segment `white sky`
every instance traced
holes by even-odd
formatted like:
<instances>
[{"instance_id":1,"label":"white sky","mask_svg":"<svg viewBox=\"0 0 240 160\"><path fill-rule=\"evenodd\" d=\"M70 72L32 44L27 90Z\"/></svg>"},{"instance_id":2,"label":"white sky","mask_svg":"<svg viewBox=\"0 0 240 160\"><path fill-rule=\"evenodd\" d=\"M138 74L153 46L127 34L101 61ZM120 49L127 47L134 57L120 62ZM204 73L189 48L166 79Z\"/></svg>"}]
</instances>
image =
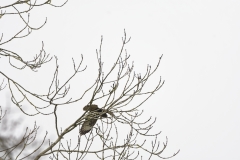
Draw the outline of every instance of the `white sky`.
<instances>
[{"instance_id":1,"label":"white sky","mask_svg":"<svg viewBox=\"0 0 240 160\"><path fill-rule=\"evenodd\" d=\"M163 56L158 74L166 81L162 89L156 94L143 106L146 115L156 116L158 121L155 127L163 132L163 136L168 136L169 142L166 155L169 155L181 148L180 153L171 160L239 160L240 138L240 100L240 71L240 1L232 0L166 0L154 0L150 1L144 0L124 0L118 1L94 0L70 1L63 8L46 7L37 9L31 15L31 21L34 26L41 25L45 17L49 18L47 24L40 30L34 32L24 40L15 40L10 44L4 45L15 51L19 51L23 57L29 59L39 52L41 45L41 41L44 41L46 52L58 56L60 65L60 78L65 78L72 73L72 57L79 62L81 53L84 57L84 65L88 65L87 78L79 76L78 80L85 85L86 79L95 77L90 71L95 69L96 65L95 49L99 47L100 38L103 34L103 57L107 67L118 55L124 28L128 35L132 37L131 42L126 46L131 57L130 61L134 60L136 72L144 72L148 63L155 67L158 57ZM34 91L41 91L52 77L53 69L48 69L54 65L49 64L34 74L30 72L23 73L6 67L2 68L4 58L0 58L1 71L7 72L14 78L18 78L19 82L26 85ZM62 125L67 126L77 117L76 110L82 107L71 105L73 109L61 110L62 116ZM0 24L0 32L9 31L15 29L18 23L5 18ZM74 90L73 94L78 94L79 88ZM79 104L80 106L86 104L87 100ZM42 78L49 75L49 78Z\"/></svg>"}]
</instances>

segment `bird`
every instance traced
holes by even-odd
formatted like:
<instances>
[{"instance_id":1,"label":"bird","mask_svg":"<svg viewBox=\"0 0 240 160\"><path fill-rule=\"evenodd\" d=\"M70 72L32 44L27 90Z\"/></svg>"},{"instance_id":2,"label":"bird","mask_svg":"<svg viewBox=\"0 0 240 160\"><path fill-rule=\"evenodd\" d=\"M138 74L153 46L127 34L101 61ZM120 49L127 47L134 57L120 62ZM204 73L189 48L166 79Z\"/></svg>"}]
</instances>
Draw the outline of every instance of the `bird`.
<instances>
[{"instance_id":1,"label":"bird","mask_svg":"<svg viewBox=\"0 0 240 160\"><path fill-rule=\"evenodd\" d=\"M84 135L90 131L91 131L94 126L99 118L107 118L108 116L106 112L108 112L104 109L98 108L98 106L94 104L90 105L88 105L83 108L84 111L89 111L89 112L86 117L85 120L82 125L80 131L80 135Z\"/></svg>"}]
</instances>

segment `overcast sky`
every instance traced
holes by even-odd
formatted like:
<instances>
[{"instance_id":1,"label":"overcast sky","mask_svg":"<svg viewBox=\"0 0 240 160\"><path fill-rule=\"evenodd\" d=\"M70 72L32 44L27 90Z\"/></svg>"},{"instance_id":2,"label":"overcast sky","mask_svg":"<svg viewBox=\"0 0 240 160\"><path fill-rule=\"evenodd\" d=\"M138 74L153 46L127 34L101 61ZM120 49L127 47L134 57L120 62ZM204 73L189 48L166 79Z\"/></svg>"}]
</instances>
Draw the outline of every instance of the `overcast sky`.
<instances>
[{"instance_id":1,"label":"overcast sky","mask_svg":"<svg viewBox=\"0 0 240 160\"><path fill-rule=\"evenodd\" d=\"M131 38L130 42L126 47L131 56L130 61L134 61L136 71L144 74L147 64L155 66L159 57L164 54L156 78L160 75L165 81L164 87L148 101L143 107L146 116L154 116L158 118L156 128L162 131L163 137L168 136L169 144L165 155L169 155L180 149L180 153L171 160L239 160L240 138L240 45L240 1L232 0L145 0L123 0L119 1L93 0L76 1L71 0L62 8L45 7L36 9L31 15L31 25L38 26L43 23L47 16L48 23L40 30L34 32L24 40L16 40L5 47L12 47L14 51L18 51L26 58L31 58L41 49L41 41L44 41L46 52L58 56L60 67L60 77L65 78L72 70L72 56L79 62L81 53L84 57L84 65L88 65L88 78L95 77L91 74L91 70L96 68L96 56L95 51L99 46L101 35L103 35L103 58L106 64L106 69L117 56L119 52L124 29ZM44 84L50 79L54 69L54 65L49 65L36 73L26 72L24 76L19 71L2 69L15 78L19 78L19 82L29 85L33 91L42 90ZM76 109L81 107L72 105L72 113L68 108L63 114L62 126L66 126L73 122L77 116ZM4 18L5 21L0 23L0 31L14 30L18 23ZM0 62L1 68L4 63L1 57ZM80 78L82 84L89 83ZM50 78L41 78L44 75ZM73 94L78 94L77 89Z\"/></svg>"}]
</instances>

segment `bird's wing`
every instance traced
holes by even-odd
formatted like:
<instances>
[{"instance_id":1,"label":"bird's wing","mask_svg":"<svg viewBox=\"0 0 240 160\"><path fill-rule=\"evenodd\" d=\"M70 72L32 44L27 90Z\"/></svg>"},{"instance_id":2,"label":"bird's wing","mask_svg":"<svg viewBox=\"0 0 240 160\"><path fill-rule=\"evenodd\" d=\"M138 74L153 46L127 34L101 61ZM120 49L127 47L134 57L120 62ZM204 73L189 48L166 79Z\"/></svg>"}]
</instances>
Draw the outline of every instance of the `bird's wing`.
<instances>
[{"instance_id":1,"label":"bird's wing","mask_svg":"<svg viewBox=\"0 0 240 160\"><path fill-rule=\"evenodd\" d=\"M80 130L80 134L83 135L89 132L93 127L96 123L97 122L97 118L90 118L92 119L85 120L83 124L82 125L81 129Z\"/></svg>"}]
</instances>

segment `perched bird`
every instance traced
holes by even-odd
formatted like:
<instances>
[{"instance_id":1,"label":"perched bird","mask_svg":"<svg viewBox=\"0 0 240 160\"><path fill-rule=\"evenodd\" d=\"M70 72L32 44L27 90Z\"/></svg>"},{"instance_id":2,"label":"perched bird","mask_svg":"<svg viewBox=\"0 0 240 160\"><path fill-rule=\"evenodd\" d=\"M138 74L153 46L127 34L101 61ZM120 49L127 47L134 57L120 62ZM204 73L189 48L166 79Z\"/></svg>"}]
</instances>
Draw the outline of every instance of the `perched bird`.
<instances>
[{"instance_id":1,"label":"perched bird","mask_svg":"<svg viewBox=\"0 0 240 160\"><path fill-rule=\"evenodd\" d=\"M100 108L99 109L97 105L88 105L83 108L84 111L89 111L89 112L86 117L84 123L83 123L81 128L80 130L80 134L83 135L87 133L92 130L93 127L96 123L99 118L104 118L108 117L106 111L106 110Z\"/></svg>"}]
</instances>

